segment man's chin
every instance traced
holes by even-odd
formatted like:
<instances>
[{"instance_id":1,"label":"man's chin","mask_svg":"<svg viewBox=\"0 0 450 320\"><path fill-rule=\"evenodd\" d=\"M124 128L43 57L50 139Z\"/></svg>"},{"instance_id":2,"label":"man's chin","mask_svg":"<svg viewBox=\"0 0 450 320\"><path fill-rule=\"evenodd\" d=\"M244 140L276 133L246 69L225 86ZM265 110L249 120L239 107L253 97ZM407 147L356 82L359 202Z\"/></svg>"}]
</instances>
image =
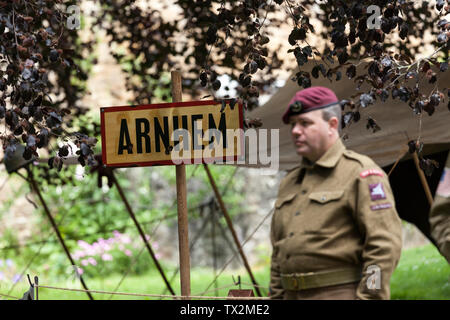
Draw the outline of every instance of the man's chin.
<instances>
[{"instance_id":1,"label":"man's chin","mask_svg":"<svg viewBox=\"0 0 450 320\"><path fill-rule=\"evenodd\" d=\"M310 153L306 150L304 149L306 148L300 148L302 147L296 149L296 153L300 156L304 157L308 155Z\"/></svg>"}]
</instances>

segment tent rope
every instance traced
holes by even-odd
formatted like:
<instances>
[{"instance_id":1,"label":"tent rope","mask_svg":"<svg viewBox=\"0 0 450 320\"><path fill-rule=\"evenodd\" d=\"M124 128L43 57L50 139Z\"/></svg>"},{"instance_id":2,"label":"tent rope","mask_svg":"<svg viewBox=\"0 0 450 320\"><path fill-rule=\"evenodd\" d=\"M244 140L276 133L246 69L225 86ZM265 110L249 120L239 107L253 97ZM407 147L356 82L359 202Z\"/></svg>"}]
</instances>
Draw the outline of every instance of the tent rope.
<instances>
[{"instance_id":1,"label":"tent rope","mask_svg":"<svg viewBox=\"0 0 450 320\"><path fill-rule=\"evenodd\" d=\"M19 300L21 299L10 295L9 295L1 293L0 292L0 297L3 297L11 299Z\"/></svg>"},{"instance_id":2,"label":"tent rope","mask_svg":"<svg viewBox=\"0 0 450 320\"><path fill-rule=\"evenodd\" d=\"M269 300L269 297L237 297L215 296L197 296L192 295L188 296L176 295L145 294L134 293L118 292L111 291L93 290L76 289L42 285L35 285L36 288L58 290L76 292L86 292L104 294L109 294L131 296L149 297L158 298L185 299L216 299L221 300L219 299L232 300Z\"/></svg>"},{"instance_id":3,"label":"tent rope","mask_svg":"<svg viewBox=\"0 0 450 320\"><path fill-rule=\"evenodd\" d=\"M242 244L241 246L244 247L244 246L253 236L266 220L267 218L273 214L274 210L273 207L272 209L262 220L254 230L245 240ZM213 280L207 287L205 290L205 291L209 290L209 289L211 286L224 271L226 268L236 256L237 254L236 252L225 264L222 268L220 272L218 274Z\"/></svg>"}]
</instances>

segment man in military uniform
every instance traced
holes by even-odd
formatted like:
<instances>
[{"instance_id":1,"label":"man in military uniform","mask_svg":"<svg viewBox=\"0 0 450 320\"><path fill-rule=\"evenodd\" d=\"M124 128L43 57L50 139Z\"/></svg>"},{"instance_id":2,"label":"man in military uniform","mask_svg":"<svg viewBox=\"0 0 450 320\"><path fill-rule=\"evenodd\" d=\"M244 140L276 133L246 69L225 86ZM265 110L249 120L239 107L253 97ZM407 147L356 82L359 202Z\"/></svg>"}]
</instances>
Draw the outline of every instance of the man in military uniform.
<instances>
[{"instance_id":1,"label":"man in military uniform","mask_svg":"<svg viewBox=\"0 0 450 320\"><path fill-rule=\"evenodd\" d=\"M450 151L436 192L434 201L430 213L430 223L432 236L436 241L441 254L446 258L450 265Z\"/></svg>"},{"instance_id":2,"label":"man in military uniform","mask_svg":"<svg viewBox=\"0 0 450 320\"><path fill-rule=\"evenodd\" d=\"M337 96L330 90L323 87L312 87L295 93L283 117L283 122L292 126L291 133L296 151L302 158L300 166L290 171L281 182L271 228L271 239L273 247L271 267L270 297L276 299L390 299L390 277L400 258L402 239L401 221L396 212L394 199L386 174L369 158L346 149L339 137L341 110Z\"/></svg>"}]
</instances>

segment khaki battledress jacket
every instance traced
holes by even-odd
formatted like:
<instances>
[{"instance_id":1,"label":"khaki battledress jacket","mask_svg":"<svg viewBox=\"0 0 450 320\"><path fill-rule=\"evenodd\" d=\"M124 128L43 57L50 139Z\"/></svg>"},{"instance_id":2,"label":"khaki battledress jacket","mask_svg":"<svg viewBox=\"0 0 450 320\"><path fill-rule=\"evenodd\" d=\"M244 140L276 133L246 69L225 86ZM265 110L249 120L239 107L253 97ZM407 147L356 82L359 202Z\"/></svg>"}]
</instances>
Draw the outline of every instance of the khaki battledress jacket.
<instances>
[{"instance_id":1,"label":"khaki battledress jacket","mask_svg":"<svg viewBox=\"0 0 450 320\"><path fill-rule=\"evenodd\" d=\"M281 275L324 271L345 268L360 268L362 276L357 286L357 299L390 299L390 278L401 256L402 236L401 221L396 211L394 199L387 176L370 158L346 149L339 138L333 145L316 163L312 164L304 158L301 165L288 173L281 182L271 227L271 240L273 248L271 267L270 296L275 299L282 299L285 292L281 280ZM379 270L380 280L378 288L367 286L374 268Z\"/></svg>"},{"instance_id":2,"label":"khaki battledress jacket","mask_svg":"<svg viewBox=\"0 0 450 320\"><path fill-rule=\"evenodd\" d=\"M441 254L447 259L448 263L450 263L450 154L449 152L445 167L438 186L430 213L430 217L431 235L436 241Z\"/></svg>"}]
</instances>

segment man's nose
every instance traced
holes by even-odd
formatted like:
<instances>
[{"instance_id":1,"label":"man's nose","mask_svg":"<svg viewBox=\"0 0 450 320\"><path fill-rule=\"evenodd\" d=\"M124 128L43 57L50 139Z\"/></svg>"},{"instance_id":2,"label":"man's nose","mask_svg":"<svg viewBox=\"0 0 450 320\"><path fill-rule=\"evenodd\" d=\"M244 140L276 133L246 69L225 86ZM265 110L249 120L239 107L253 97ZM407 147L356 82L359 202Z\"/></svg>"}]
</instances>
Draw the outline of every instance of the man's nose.
<instances>
[{"instance_id":1,"label":"man's nose","mask_svg":"<svg viewBox=\"0 0 450 320\"><path fill-rule=\"evenodd\" d=\"M303 131L300 125L296 124L292 127L292 130L291 131L292 135L296 136L300 136L303 132Z\"/></svg>"}]
</instances>

